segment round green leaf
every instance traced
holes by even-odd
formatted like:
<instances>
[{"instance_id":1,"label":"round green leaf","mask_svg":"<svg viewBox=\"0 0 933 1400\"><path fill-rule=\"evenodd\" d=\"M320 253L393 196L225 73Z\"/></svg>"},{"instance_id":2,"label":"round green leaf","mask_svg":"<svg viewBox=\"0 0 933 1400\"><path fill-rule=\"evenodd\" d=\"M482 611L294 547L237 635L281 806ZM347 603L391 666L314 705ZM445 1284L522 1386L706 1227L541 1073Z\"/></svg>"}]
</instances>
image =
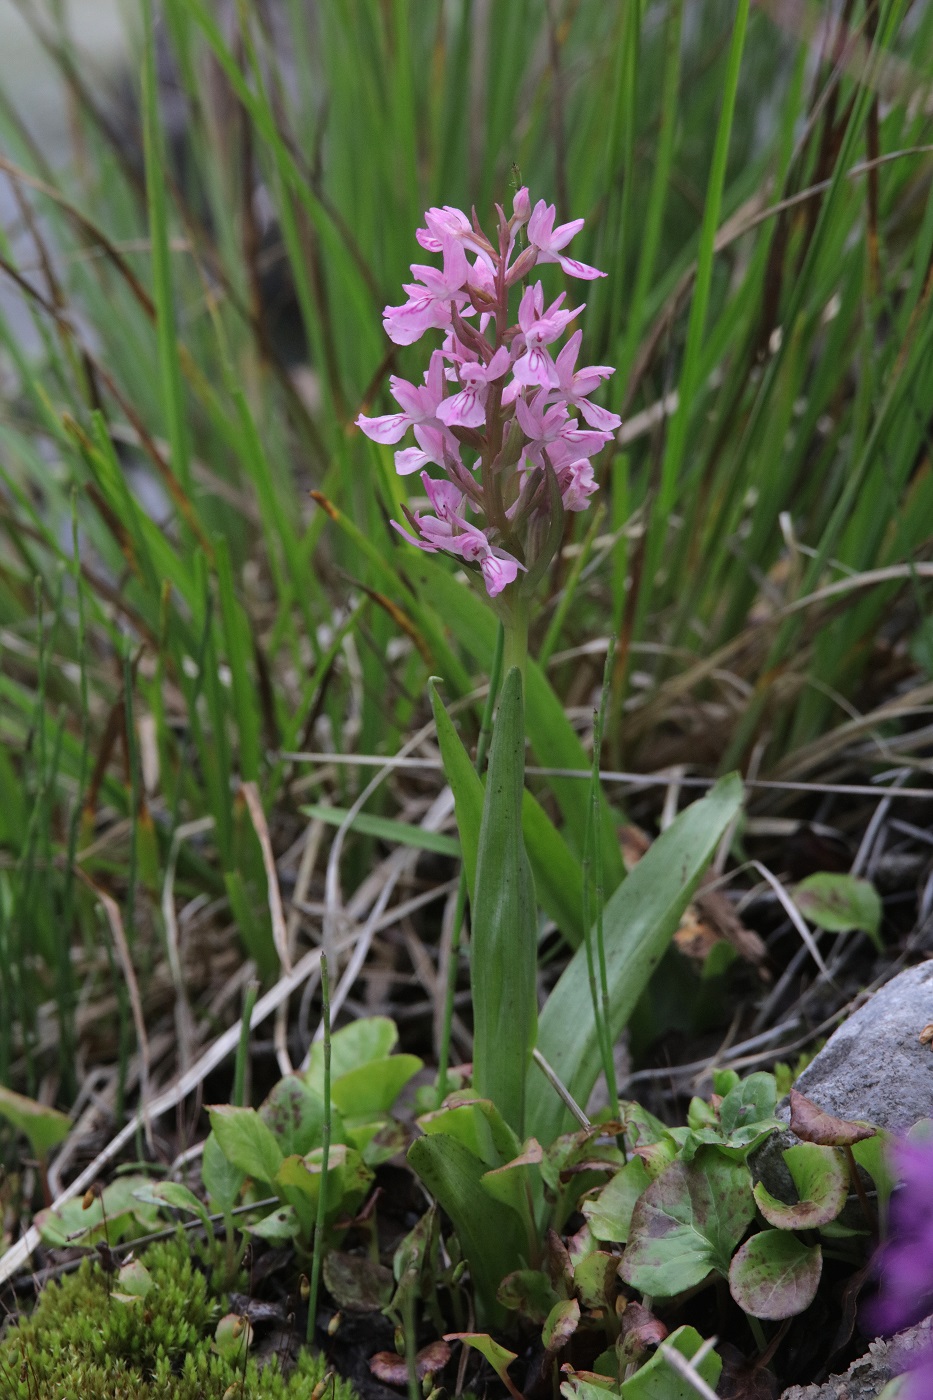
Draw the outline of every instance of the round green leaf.
<instances>
[{"instance_id":1,"label":"round green leaf","mask_svg":"<svg viewBox=\"0 0 933 1400\"><path fill-rule=\"evenodd\" d=\"M755 1199L762 1213L771 1225L786 1230L818 1227L834 1220L842 1209L848 1193L848 1172L837 1149L804 1142L787 1149L783 1154L799 1197L796 1203L787 1204L776 1199L760 1181L754 1188Z\"/></svg>"},{"instance_id":2,"label":"round green leaf","mask_svg":"<svg viewBox=\"0 0 933 1400\"><path fill-rule=\"evenodd\" d=\"M702 1282L713 1269L727 1276L731 1255L754 1215L750 1173L743 1163L726 1158L714 1148L702 1148L692 1163L673 1162L639 1197L632 1214L629 1239L620 1270L624 1280L647 1295L670 1297Z\"/></svg>"},{"instance_id":3,"label":"round green leaf","mask_svg":"<svg viewBox=\"0 0 933 1400\"><path fill-rule=\"evenodd\" d=\"M822 1257L819 1243L808 1248L794 1234L772 1228L755 1235L736 1252L729 1271L730 1292L735 1300L746 1313L761 1319L780 1320L797 1315L808 1307L815 1296L821 1275Z\"/></svg>"}]
</instances>

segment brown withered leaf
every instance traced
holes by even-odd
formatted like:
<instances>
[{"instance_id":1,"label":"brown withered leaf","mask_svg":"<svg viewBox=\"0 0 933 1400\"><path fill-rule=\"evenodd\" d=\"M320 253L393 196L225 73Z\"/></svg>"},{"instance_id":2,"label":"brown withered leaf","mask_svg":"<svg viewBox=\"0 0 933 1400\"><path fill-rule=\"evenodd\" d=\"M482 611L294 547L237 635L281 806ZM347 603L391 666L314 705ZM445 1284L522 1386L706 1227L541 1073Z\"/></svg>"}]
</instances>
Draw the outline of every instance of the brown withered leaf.
<instances>
[{"instance_id":1,"label":"brown withered leaf","mask_svg":"<svg viewBox=\"0 0 933 1400\"><path fill-rule=\"evenodd\" d=\"M382 1351L372 1356L369 1361L370 1371L376 1378L386 1384L399 1387L408 1386L408 1368L406 1359L394 1352ZM419 1380L423 1379L426 1374L439 1372L447 1363L451 1354L450 1346L444 1340L436 1340L418 1351L415 1361L415 1368Z\"/></svg>"},{"instance_id":2,"label":"brown withered leaf","mask_svg":"<svg viewBox=\"0 0 933 1400\"><path fill-rule=\"evenodd\" d=\"M791 1117L789 1125L791 1131L801 1140L824 1146L850 1146L855 1143L875 1136L876 1129L868 1125L841 1119L825 1111L793 1087L790 1092Z\"/></svg>"},{"instance_id":3,"label":"brown withered leaf","mask_svg":"<svg viewBox=\"0 0 933 1400\"><path fill-rule=\"evenodd\" d=\"M730 943L743 959L759 967L768 956L764 942L757 933L745 927L737 915L731 903L722 891L713 887L709 881L704 881L697 893L691 907L696 910L700 922L713 930L719 938Z\"/></svg>"}]
</instances>

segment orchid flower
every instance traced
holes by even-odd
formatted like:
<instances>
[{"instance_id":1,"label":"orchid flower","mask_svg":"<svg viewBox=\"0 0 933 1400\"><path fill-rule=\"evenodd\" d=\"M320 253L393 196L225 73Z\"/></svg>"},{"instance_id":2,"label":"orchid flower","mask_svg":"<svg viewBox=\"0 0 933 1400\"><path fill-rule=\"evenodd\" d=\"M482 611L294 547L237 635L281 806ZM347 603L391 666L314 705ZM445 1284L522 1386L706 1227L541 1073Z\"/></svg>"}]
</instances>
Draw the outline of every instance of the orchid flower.
<instances>
[{"instance_id":1,"label":"orchid flower","mask_svg":"<svg viewBox=\"0 0 933 1400\"><path fill-rule=\"evenodd\" d=\"M605 274L564 255L563 250L583 225L582 218L555 227L555 206L532 202L526 187L515 193L510 217L497 205L497 237L489 239L475 218L451 206L431 207L415 237L422 248L441 257L442 267L412 263L413 281L404 285L407 301L384 309L384 327L395 344L412 345L431 329L443 332L443 345L432 353L422 385L392 375L388 385L400 411L376 417L360 414L356 424L378 444L399 444L410 429L416 443L394 453L399 475L420 474L430 510L405 511L407 526L392 522L401 537L426 553L448 553L477 577L502 614L530 591L561 541L560 523L551 513L584 511L598 486L593 461L621 423L618 415L592 402L591 396L614 371L608 365L576 368L583 332L576 330L561 350L550 351L584 307L566 308L564 292L546 306L543 283L527 281L535 265L557 262L568 275L588 280ZM522 283L516 324L509 324L509 291ZM527 233L527 246L517 252L521 230Z\"/></svg>"}]
</instances>

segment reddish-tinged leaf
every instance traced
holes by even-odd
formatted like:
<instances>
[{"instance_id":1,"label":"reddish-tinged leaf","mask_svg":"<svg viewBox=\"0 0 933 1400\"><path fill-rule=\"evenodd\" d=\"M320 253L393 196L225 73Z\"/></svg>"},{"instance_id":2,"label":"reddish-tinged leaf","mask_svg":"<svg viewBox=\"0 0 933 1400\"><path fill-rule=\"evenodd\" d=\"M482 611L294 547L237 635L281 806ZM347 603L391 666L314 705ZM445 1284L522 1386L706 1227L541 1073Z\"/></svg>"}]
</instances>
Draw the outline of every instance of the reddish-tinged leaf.
<instances>
[{"instance_id":1,"label":"reddish-tinged leaf","mask_svg":"<svg viewBox=\"0 0 933 1400\"><path fill-rule=\"evenodd\" d=\"M771 1320L783 1320L805 1311L815 1297L822 1271L822 1256L819 1244L808 1247L789 1231L770 1229L754 1235L740 1247L734 1256L729 1271L730 1292L741 1308L754 1317Z\"/></svg>"},{"instance_id":2,"label":"reddish-tinged leaf","mask_svg":"<svg viewBox=\"0 0 933 1400\"><path fill-rule=\"evenodd\" d=\"M569 1251L555 1231L549 1228L546 1237L546 1253L545 1266L552 1285L556 1288L564 1287L569 1293L573 1286L573 1266Z\"/></svg>"},{"instance_id":3,"label":"reddish-tinged leaf","mask_svg":"<svg viewBox=\"0 0 933 1400\"><path fill-rule=\"evenodd\" d=\"M825 1111L798 1091L792 1088L790 1092L791 1117L789 1126L791 1131L801 1140L829 1147L848 1146L874 1136L877 1129L866 1124L840 1119Z\"/></svg>"},{"instance_id":4,"label":"reddish-tinged leaf","mask_svg":"<svg viewBox=\"0 0 933 1400\"><path fill-rule=\"evenodd\" d=\"M406 1359L394 1352L382 1351L372 1356L369 1361L370 1371L377 1379L388 1385L403 1387L408 1384L408 1365ZM450 1348L444 1340L436 1340L423 1348L416 1354L415 1367L419 1381L429 1374L433 1374L443 1369L450 1357Z\"/></svg>"},{"instance_id":5,"label":"reddish-tinged leaf","mask_svg":"<svg viewBox=\"0 0 933 1400\"><path fill-rule=\"evenodd\" d=\"M542 1341L545 1347L546 1357L551 1358L561 1351L576 1331L580 1321L581 1311L579 1301L575 1298L568 1300L560 1300L552 1309L544 1325L542 1333Z\"/></svg>"},{"instance_id":6,"label":"reddish-tinged leaf","mask_svg":"<svg viewBox=\"0 0 933 1400\"><path fill-rule=\"evenodd\" d=\"M783 1156L798 1194L798 1202L788 1204L775 1198L760 1181L753 1188L756 1203L769 1224L785 1230L819 1227L835 1219L844 1206L848 1194L849 1178L843 1156L837 1149L808 1142L802 1142L784 1151Z\"/></svg>"},{"instance_id":7,"label":"reddish-tinged leaf","mask_svg":"<svg viewBox=\"0 0 933 1400\"><path fill-rule=\"evenodd\" d=\"M630 1301L621 1316L621 1333L627 1344L627 1351L630 1347L636 1356L651 1347L656 1347L668 1336L668 1330L664 1323L640 1303Z\"/></svg>"}]
</instances>

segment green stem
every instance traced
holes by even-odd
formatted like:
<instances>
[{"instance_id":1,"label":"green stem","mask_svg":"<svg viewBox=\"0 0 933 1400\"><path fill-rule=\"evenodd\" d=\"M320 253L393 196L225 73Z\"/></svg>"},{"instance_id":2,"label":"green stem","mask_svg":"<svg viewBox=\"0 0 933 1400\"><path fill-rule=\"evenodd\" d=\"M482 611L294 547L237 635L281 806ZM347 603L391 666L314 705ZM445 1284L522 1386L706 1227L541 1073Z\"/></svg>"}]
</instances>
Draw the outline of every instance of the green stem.
<instances>
[{"instance_id":1,"label":"green stem","mask_svg":"<svg viewBox=\"0 0 933 1400\"><path fill-rule=\"evenodd\" d=\"M329 1157L331 1141L331 1030L329 978L327 957L322 953L320 964L322 1005L324 1082L323 1086L324 1112L322 1141L321 1175L314 1238L306 1338L308 1343L312 1342L314 1335L324 1247L324 1236L327 1206L327 1192Z\"/></svg>"},{"instance_id":2,"label":"green stem","mask_svg":"<svg viewBox=\"0 0 933 1400\"><path fill-rule=\"evenodd\" d=\"M458 975L461 935L467 900L466 866L462 864L454 916L444 1010L438 1060L436 1108L440 1108L447 1093L447 1075L449 1064L451 1028ZM482 778L491 734L495 704L501 677L504 646L504 628L500 620L490 672L489 684L476 751L475 769Z\"/></svg>"},{"instance_id":3,"label":"green stem","mask_svg":"<svg viewBox=\"0 0 933 1400\"><path fill-rule=\"evenodd\" d=\"M529 617L528 602L524 599L517 599L512 602L508 612L503 618L504 634L503 675L507 676L512 667L518 667L524 684L528 654L528 639Z\"/></svg>"}]
</instances>

